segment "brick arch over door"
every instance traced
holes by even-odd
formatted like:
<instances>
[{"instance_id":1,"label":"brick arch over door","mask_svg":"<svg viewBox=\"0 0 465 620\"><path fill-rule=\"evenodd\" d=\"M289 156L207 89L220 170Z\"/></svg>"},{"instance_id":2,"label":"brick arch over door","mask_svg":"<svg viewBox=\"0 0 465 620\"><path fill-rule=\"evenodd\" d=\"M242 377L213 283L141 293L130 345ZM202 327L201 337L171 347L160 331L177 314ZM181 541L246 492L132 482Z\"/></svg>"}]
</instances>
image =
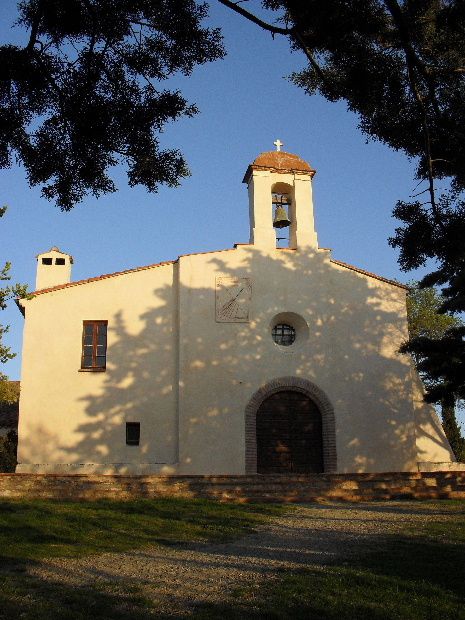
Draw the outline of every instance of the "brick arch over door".
<instances>
[{"instance_id":1,"label":"brick arch over door","mask_svg":"<svg viewBox=\"0 0 465 620\"><path fill-rule=\"evenodd\" d=\"M324 473L335 473L337 469L336 438L334 408L325 393L317 386L308 380L296 377L281 377L271 381L255 392L245 409L245 468L246 474L257 474L257 452L256 421L257 411L265 399L280 391L291 390L303 393L315 403L320 411L322 418L323 450Z\"/></svg>"}]
</instances>

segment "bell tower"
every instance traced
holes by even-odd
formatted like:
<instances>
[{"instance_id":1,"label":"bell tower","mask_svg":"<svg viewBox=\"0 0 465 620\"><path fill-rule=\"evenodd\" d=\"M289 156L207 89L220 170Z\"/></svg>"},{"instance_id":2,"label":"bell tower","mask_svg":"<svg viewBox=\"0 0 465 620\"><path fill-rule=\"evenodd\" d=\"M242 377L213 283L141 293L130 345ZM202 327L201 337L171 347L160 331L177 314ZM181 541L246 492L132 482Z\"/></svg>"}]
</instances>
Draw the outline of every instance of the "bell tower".
<instances>
[{"instance_id":1,"label":"bell tower","mask_svg":"<svg viewBox=\"0 0 465 620\"><path fill-rule=\"evenodd\" d=\"M261 153L248 167L243 180L248 186L250 223L250 243L264 249L276 248L277 239L276 230L289 227L289 247L298 250L317 249L318 245L314 222L312 192L312 179L316 171L306 162L296 155L279 150L283 144L278 140L274 143L278 150Z\"/></svg>"}]
</instances>

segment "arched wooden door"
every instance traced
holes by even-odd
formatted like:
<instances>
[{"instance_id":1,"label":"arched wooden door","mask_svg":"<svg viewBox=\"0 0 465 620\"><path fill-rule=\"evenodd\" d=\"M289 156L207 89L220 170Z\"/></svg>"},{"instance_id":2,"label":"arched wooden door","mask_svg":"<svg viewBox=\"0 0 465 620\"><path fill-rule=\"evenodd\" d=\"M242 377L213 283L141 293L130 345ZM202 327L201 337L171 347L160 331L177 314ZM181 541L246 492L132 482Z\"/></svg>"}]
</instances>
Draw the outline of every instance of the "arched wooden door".
<instances>
[{"instance_id":1,"label":"arched wooden door","mask_svg":"<svg viewBox=\"0 0 465 620\"><path fill-rule=\"evenodd\" d=\"M260 405L256 417L257 465L257 473L267 474L278 473L314 473L323 472L322 421L320 411L310 398L301 392L288 390L278 392L269 397Z\"/></svg>"}]
</instances>

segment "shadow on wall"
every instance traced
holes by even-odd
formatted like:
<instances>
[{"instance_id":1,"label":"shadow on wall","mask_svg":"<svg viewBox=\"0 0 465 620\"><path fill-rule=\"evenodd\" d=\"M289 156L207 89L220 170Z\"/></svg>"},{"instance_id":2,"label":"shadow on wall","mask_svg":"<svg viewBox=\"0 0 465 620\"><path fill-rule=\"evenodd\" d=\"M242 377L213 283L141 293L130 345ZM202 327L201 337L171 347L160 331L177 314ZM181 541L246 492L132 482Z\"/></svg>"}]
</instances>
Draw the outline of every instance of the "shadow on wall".
<instances>
[{"instance_id":1,"label":"shadow on wall","mask_svg":"<svg viewBox=\"0 0 465 620\"><path fill-rule=\"evenodd\" d=\"M335 409L339 471L380 471L397 462L396 470L410 470L423 455L416 455L411 405L410 360L395 353L406 334L399 290L330 263L325 252L304 255L287 249L272 257L249 245L229 252L195 255L181 259L174 267L173 285L139 292L147 296L149 308L140 315L141 327L137 332L126 323L124 305L133 301L123 298L113 316L109 316L109 344L107 352L107 370L100 390L84 395L85 421L75 429L78 443L66 449L69 463L158 463L162 472L176 471L171 466L179 461L181 472L208 473L242 473L244 465L244 411L249 400L260 386L276 377L290 375L311 380L325 392ZM253 291L249 323L227 323L215 322L215 275L251 277ZM290 311L306 319L309 335L289 351L279 350L272 340L270 324L274 316ZM142 420L140 447L125 447L125 422Z\"/></svg>"}]
</instances>

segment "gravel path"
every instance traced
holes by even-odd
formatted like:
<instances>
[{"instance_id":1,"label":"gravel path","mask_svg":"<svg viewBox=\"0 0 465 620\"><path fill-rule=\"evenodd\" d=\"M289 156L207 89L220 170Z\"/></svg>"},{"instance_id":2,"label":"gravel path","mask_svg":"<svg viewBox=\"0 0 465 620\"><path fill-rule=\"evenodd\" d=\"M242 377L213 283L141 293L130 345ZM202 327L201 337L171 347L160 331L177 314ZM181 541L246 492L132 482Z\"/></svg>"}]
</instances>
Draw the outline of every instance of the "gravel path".
<instances>
[{"instance_id":1,"label":"gravel path","mask_svg":"<svg viewBox=\"0 0 465 620\"><path fill-rule=\"evenodd\" d=\"M294 569L306 566L322 566L376 544L379 539L389 533L395 533L407 521L419 524L427 519L447 519L447 513L438 510L422 510L421 504L391 503L378 504L294 505L287 514L276 518L269 524L235 542L223 544L192 544L173 547L157 546L140 550L74 559L52 559L31 569L30 573L43 579L66 583L70 586L91 585L98 581L107 582L129 581L141 587L144 595L156 602L159 612L168 617L195 615L195 604L227 602L235 588L275 578L279 569Z\"/></svg>"}]
</instances>

